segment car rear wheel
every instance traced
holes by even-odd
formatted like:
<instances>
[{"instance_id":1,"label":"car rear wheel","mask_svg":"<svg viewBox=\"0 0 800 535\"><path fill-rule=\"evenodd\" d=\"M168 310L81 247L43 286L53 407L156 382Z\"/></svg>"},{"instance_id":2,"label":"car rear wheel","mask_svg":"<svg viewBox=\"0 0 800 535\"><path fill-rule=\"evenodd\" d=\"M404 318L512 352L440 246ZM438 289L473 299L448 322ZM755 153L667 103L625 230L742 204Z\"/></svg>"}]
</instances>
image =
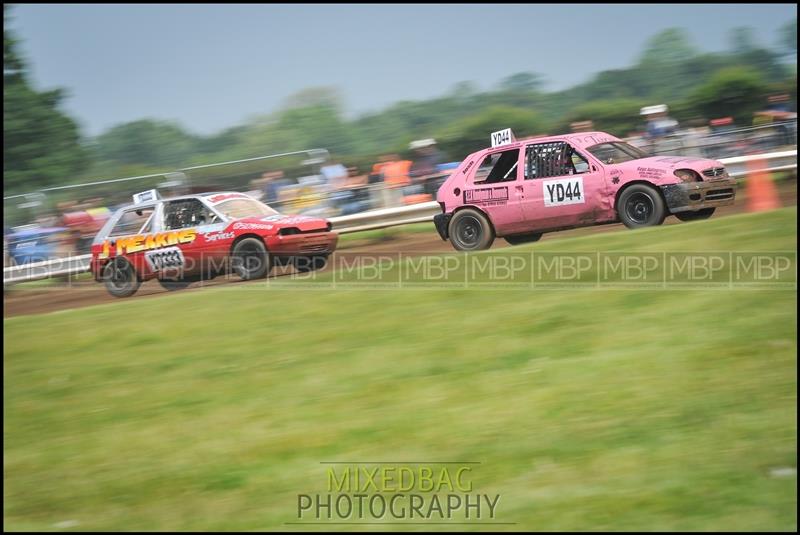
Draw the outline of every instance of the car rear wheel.
<instances>
[{"instance_id":1,"label":"car rear wheel","mask_svg":"<svg viewBox=\"0 0 800 535\"><path fill-rule=\"evenodd\" d=\"M512 245L516 245L535 242L540 240L543 234L541 233L528 233L526 234L520 234L508 236L504 237L505 241Z\"/></svg>"},{"instance_id":2,"label":"car rear wheel","mask_svg":"<svg viewBox=\"0 0 800 535\"><path fill-rule=\"evenodd\" d=\"M707 219L711 217L715 211L715 207L711 207L695 211L690 211L680 212L673 214L681 221L687 222Z\"/></svg>"},{"instance_id":3,"label":"car rear wheel","mask_svg":"<svg viewBox=\"0 0 800 535\"><path fill-rule=\"evenodd\" d=\"M487 249L492 245L495 235L493 228L487 218L479 211L472 209L464 209L455 213L450 222L449 227L449 236L452 244L456 250L465 251L473 251Z\"/></svg>"},{"instance_id":4,"label":"car rear wheel","mask_svg":"<svg viewBox=\"0 0 800 535\"><path fill-rule=\"evenodd\" d=\"M643 184L635 184L624 190L618 201L617 210L619 218L627 228L637 228L661 225L667 214L665 204L659 192L651 186Z\"/></svg>"},{"instance_id":5,"label":"car rear wheel","mask_svg":"<svg viewBox=\"0 0 800 535\"><path fill-rule=\"evenodd\" d=\"M232 252L231 259L233 270L244 280L252 280L266 277L271 268L271 260L269 255L263 242L256 238L246 238L236 243Z\"/></svg>"},{"instance_id":6,"label":"car rear wheel","mask_svg":"<svg viewBox=\"0 0 800 535\"><path fill-rule=\"evenodd\" d=\"M118 257L108 262L103 270L103 278L107 291L112 295L116 297L127 297L133 295L141 285L141 281L138 276L133 265L129 261L122 257Z\"/></svg>"}]
</instances>

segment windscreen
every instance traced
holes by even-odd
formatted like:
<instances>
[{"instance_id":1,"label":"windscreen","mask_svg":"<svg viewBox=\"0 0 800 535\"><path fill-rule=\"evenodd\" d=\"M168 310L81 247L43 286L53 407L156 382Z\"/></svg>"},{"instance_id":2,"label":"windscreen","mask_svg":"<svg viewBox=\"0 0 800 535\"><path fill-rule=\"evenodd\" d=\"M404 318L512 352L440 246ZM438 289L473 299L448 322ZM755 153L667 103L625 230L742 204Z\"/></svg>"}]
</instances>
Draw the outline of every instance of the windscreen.
<instances>
[{"instance_id":1,"label":"windscreen","mask_svg":"<svg viewBox=\"0 0 800 535\"><path fill-rule=\"evenodd\" d=\"M279 214L279 212L260 202L254 199L235 198L219 203L213 207L227 217L236 219L250 217L266 216Z\"/></svg>"}]
</instances>

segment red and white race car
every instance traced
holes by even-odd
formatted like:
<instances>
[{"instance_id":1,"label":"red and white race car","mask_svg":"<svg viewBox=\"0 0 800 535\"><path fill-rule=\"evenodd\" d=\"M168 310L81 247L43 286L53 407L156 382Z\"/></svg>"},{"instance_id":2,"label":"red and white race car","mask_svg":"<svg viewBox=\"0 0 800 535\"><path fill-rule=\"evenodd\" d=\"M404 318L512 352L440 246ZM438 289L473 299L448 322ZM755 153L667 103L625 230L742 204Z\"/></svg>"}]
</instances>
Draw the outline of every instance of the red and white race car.
<instances>
[{"instance_id":1,"label":"red and white race car","mask_svg":"<svg viewBox=\"0 0 800 535\"><path fill-rule=\"evenodd\" d=\"M327 219L299 216L286 216L245 194L233 192L215 192L159 200L156 190L134 195L135 203L119 209L105 224L92 243L90 269L97 281L104 282L109 293L117 297L134 295L143 281L155 278L167 289L178 289L196 281L210 278L232 271L246 280L266 277L274 264L292 263L300 272L322 268L337 245L338 235L331 231L332 225Z\"/></svg>"}]
</instances>

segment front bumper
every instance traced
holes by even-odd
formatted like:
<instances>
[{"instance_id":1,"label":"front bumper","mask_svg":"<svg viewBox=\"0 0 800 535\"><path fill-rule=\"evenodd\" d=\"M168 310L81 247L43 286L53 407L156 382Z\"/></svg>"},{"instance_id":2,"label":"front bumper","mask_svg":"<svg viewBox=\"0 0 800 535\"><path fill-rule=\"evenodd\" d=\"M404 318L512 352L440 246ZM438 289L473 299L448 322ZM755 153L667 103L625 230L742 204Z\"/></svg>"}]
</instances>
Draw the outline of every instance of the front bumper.
<instances>
[{"instance_id":1,"label":"front bumper","mask_svg":"<svg viewBox=\"0 0 800 535\"><path fill-rule=\"evenodd\" d=\"M668 207L671 213L690 211L695 211L706 208L730 205L734 203L737 184L736 180L732 178L718 180L675 184L660 186Z\"/></svg>"},{"instance_id":2,"label":"front bumper","mask_svg":"<svg viewBox=\"0 0 800 535\"><path fill-rule=\"evenodd\" d=\"M278 256L298 256L327 255L331 253L335 250L338 240L338 234L334 232L316 232L305 234L279 235L269 237L265 239L266 246L270 254Z\"/></svg>"},{"instance_id":3,"label":"front bumper","mask_svg":"<svg viewBox=\"0 0 800 535\"><path fill-rule=\"evenodd\" d=\"M449 222L453 214L436 214L433 219L436 229L441 238L446 241L448 238L448 230Z\"/></svg>"}]
</instances>

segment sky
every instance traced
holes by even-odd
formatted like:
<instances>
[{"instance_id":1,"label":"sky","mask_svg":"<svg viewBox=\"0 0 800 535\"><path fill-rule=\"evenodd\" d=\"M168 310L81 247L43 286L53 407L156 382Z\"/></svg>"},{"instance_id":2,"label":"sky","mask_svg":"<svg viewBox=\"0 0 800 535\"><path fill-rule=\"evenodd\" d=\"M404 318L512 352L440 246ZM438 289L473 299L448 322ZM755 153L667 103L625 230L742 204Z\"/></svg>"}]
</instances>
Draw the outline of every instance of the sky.
<instances>
[{"instance_id":1,"label":"sky","mask_svg":"<svg viewBox=\"0 0 800 535\"><path fill-rule=\"evenodd\" d=\"M445 94L459 81L473 81L479 90L487 90L512 73L530 71L544 75L547 90L559 90L588 80L598 71L634 65L649 37L671 26L687 30L691 44L708 53L728 49L730 29L750 25L760 45L775 47L780 26L797 16L796 4L671 5L415 4L153 4L139 5L55 4L20 4L13 7L9 27L16 34L37 90L64 87L69 95L62 108L79 122L84 135L94 136L117 124L147 118L176 121L194 134L209 135L244 122L249 117L274 111L290 94L312 86L335 86L342 92L346 118L379 110L401 100L420 100Z\"/></svg>"}]
</instances>

